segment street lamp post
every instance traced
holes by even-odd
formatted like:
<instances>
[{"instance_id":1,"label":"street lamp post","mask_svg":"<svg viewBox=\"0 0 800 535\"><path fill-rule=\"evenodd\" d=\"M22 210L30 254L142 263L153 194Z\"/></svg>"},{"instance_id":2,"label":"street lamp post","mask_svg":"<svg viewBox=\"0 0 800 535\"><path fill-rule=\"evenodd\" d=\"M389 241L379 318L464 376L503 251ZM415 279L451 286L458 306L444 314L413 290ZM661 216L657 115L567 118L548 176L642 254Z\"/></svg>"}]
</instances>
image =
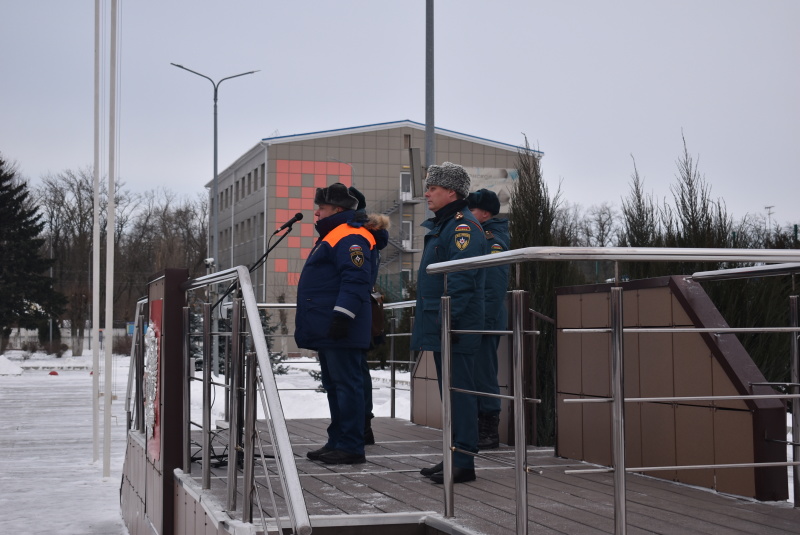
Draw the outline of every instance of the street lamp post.
<instances>
[{"instance_id":1,"label":"street lamp post","mask_svg":"<svg viewBox=\"0 0 800 535\"><path fill-rule=\"evenodd\" d=\"M178 64L172 63L170 64L197 75L210 81L214 91L213 95L214 133L213 156L213 201L210 208L214 210L213 227L213 238L214 242L213 255L214 260L212 268L216 271L219 267L220 263L218 241L219 243L218 225L220 206L218 188L218 147L217 124L217 112L218 88L223 81L242 76L259 72L258 70L250 71L223 78L216 82L207 76Z\"/></svg>"}]
</instances>

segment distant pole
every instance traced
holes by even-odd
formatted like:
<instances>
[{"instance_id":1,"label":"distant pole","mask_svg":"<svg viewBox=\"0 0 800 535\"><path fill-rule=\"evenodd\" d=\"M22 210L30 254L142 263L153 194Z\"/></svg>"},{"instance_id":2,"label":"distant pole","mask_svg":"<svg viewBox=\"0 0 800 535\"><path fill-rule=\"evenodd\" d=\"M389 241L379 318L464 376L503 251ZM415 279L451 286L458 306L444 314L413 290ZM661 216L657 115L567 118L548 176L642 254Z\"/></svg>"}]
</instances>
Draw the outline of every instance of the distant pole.
<instances>
[{"instance_id":1,"label":"distant pole","mask_svg":"<svg viewBox=\"0 0 800 535\"><path fill-rule=\"evenodd\" d=\"M100 233L99 220L100 210L99 187L100 165L100 30L101 23L100 12L100 0L95 0L95 46L94 109L94 164L93 197L94 203L93 226L92 271L92 329L91 333L92 343L92 393L93 423L93 462L97 462L99 458L99 346L100 254Z\"/></svg>"},{"instance_id":2,"label":"distant pole","mask_svg":"<svg viewBox=\"0 0 800 535\"><path fill-rule=\"evenodd\" d=\"M771 233L771 218L772 212L773 214L772 208L774 208L774 205L768 205L770 206L765 206L765 210L767 211L768 221L767 230L767 234Z\"/></svg>"},{"instance_id":3,"label":"distant pole","mask_svg":"<svg viewBox=\"0 0 800 535\"><path fill-rule=\"evenodd\" d=\"M426 0L426 88L425 92L426 102L425 149L425 165L426 169L435 164L436 160L435 125L434 112L434 0ZM432 217L432 213L427 207L426 203L422 203L426 206L425 210L426 218ZM423 190L422 194L424 194L424 179L423 182Z\"/></svg>"},{"instance_id":4,"label":"distant pole","mask_svg":"<svg viewBox=\"0 0 800 535\"><path fill-rule=\"evenodd\" d=\"M434 112L434 0L426 0L426 87L425 91L426 105L425 153L425 162L426 168L436 163L435 127Z\"/></svg>"},{"instance_id":5,"label":"distant pole","mask_svg":"<svg viewBox=\"0 0 800 535\"><path fill-rule=\"evenodd\" d=\"M118 0L112 0L111 7L110 59L109 120L109 174L107 208L106 273L105 330L107 334L105 344L104 415L104 441L103 464L103 477L110 477L112 373L113 325L114 252L115 218L115 184L116 148L117 64Z\"/></svg>"},{"instance_id":6,"label":"distant pole","mask_svg":"<svg viewBox=\"0 0 800 535\"><path fill-rule=\"evenodd\" d=\"M214 270L217 271L220 265L219 252L219 247L218 224L220 207L219 202L218 179L218 141L217 112L218 88L223 81L234 78L259 72L258 70L250 71L223 78L216 82L208 76L187 68L179 64L171 63L172 65L197 75L210 81L213 87L213 185L212 190L213 199L209 206L213 211L213 238Z\"/></svg>"}]
</instances>

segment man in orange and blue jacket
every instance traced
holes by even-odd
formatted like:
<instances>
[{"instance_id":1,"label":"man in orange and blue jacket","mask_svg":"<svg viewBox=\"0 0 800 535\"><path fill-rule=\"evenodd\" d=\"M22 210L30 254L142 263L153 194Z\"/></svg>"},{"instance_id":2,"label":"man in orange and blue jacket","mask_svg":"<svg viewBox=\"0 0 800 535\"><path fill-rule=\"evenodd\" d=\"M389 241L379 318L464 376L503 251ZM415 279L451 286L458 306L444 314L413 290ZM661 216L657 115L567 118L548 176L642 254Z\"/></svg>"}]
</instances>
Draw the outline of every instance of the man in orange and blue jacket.
<instances>
[{"instance_id":1,"label":"man in orange and blue jacket","mask_svg":"<svg viewBox=\"0 0 800 535\"><path fill-rule=\"evenodd\" d=\"M366 462L364 451L364 433L365 411L361 364L371 341L371 313L370 294L373 278L373 266L372 257L376 242L372 232L353 222L358 201L342 183L336 183L328 187L317 189L314 202L318 205L316 228L320 236L302 270L298 285L295 339L298 346L318 351L322 375L322 386L326 389L331 416L326 445L307 453L308 458L330 464L358 464Z\"/></svg>"}]
</instances>

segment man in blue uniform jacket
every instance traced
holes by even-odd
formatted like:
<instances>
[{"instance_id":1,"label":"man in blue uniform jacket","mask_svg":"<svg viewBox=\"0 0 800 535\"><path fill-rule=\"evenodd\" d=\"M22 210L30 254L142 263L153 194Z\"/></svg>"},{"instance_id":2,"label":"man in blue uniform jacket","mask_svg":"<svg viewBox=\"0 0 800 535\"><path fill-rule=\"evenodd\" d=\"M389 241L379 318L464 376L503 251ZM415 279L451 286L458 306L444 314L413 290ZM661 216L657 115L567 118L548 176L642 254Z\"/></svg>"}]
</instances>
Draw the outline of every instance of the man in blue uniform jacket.
<instances>
[{"instance_id":1,"label":"man in blue uniform jacket","mask_svg":"<svg viewBox=\"0 0 800 535\"><path fill-rule=\"evenodd\" d=\"M463 167L446 161L441 166L433 165L428 168L425 197L429 208L436 215L422 224L429 230L424 239L424 248L418 273L416 313L411 345L414 350L433 350L441 394L441 332L440 301L444 291L444 275L430 275L425 271L429 264L487 254L487 243L481 226L468 209L466 198L469 192L470 179ZM447 294L451 299L452 328L456 330L482 330L484 322L484 269L451 272L447 277ZM457 392L452 392L452 419L454 447L469 452L477 452L477 396ZM452 334L452 387L475 391L473 372L474 361L481 342L481 334ZM453 455L453 479L457 483L475 480L474 456L455 451ZM429 468L422 469L421 474L429 477L436 483L443 482L443 467L440 463Z\"/></svg>"},{"instance_id":2,"label":"man in blue uniform jacket","mask_svg":"<svg viewBox=\"0 0 800 535\"><path fill-rule=\"evenodd\" d=\"M373 278L372 255L376 242L372 232L353 222L358 201L342 183L336 183L326 188L318 188L315 197L318 239L303 268L298 284L295 340L299 347L318 351L322 375L322 384L327 393L331 417L326 445L307 453L308 458L330 464L358 464L366 462L364 451L365 400L361 365L371 341L371 315L370 294Z\"/></svg>"},{"instance_id":3,"label":"man in blue uniform jacket","mask_svg":"<svg viewBox=\"0 0 800 535\"><path fill-rule=\"evenodd\" d=\"M507 219L496 217L500 210L500 203L496 194L491 190L481 189L470 194L467 198L469 209L483 227L490 254L509 250L509 224ZM507 314L505 303L509 274L509 265L486 268L485 291L485 330L505 330L507 325ZM475 379L477 391L495 394L500 394L497 377L498 373L498 363L497 352L500 335L483 335L480 352L475 362ZM478 446L479 450L494 449L499 446L499 436L498 429L502 402L497 398L478 396L478 427L479 437Z\"/></svg>"}]
</instances>

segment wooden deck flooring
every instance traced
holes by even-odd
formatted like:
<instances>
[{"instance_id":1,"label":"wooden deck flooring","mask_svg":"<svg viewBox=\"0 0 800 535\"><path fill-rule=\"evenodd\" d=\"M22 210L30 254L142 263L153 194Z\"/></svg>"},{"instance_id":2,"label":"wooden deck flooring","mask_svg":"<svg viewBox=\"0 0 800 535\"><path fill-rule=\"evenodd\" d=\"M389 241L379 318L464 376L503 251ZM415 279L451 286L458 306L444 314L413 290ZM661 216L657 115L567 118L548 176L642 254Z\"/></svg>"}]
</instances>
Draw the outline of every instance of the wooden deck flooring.
<instances>
[{"instance_id":1,"label":"wooden deck flooring","mask_svg":"<svg viewBox=\"0 0 800 535\"><path fill-rule=\"evenodd\" d=\"M307 460L304 454L324 443L327 419L289 420L290 436L312 526L316 518L337 517L344 524L369 523L369 518L354 516L433 512L432 516L442 516L444 509L444 488L419 475L419 470L441 460L441 431L390 418L376 418L373 423L377 445L367 447L367 464L351 466L331 466ZM800 511L787 502L765 503L731 496L630 473L627 477L627 532L631 534L771 534L800 533ZM543 472L527 477L529 534L591 534L614 533L614 502L612 474L564 474L566 469L587 466L581 463L554 457L552 449L528 448L528 463ZM513 469L495 461L478 458L476 464L478 480L455 486L455 518L446 519L453 533L514 534L516 530ZM212 490L220 503L225 503L224 486L226 468L213 469ZM502 447L490 453L513 462L513 448ZM272 484L278 495L282 494L279 481L272 477ZM256 466L258 484L265 483L261 468ZM199 480L201 467L192 468L192 477ZM266 491L261 491L262 503L270 503ZM237 513L230 515L241 519L241 496ZM276 463L271 459L266 462L273 473ZM221 452L224 446L216 444L216 450ZM260 436L268 437L265 428Z\"/></svg>"}]
</instances>

